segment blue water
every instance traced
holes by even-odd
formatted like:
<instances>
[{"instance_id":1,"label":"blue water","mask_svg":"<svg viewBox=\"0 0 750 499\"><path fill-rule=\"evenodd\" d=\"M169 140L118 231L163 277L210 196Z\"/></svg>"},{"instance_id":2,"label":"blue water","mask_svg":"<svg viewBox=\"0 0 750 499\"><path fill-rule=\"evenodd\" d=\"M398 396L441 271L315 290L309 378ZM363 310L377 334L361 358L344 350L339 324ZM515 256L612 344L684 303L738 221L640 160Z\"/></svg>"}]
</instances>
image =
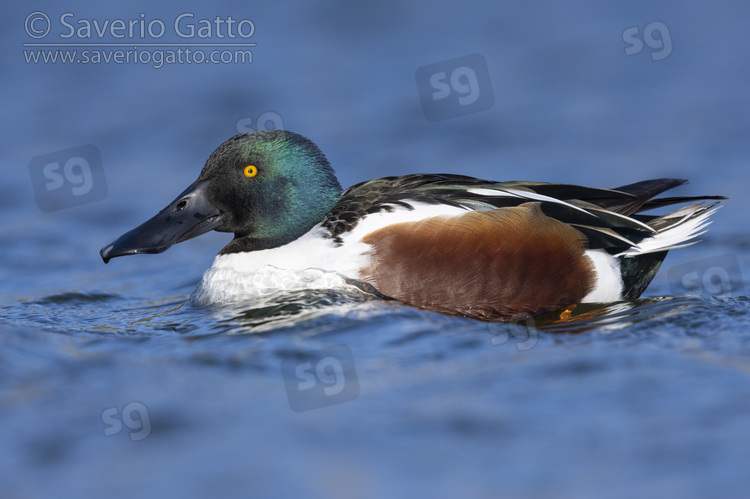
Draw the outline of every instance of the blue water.
<instances>
[{"instance_id":1,"label":"blue water","mask_svg":"<svg viewBox=\"0 0 750 499\"><path fill-rule=\"evenodd\" d=\"M582 0L536 8L531 4L460 2L441 8L429 2L319 3L288 5L180 2L154 7L145 2L48 2L1 8L3 127L0 252L3 278L0 282L0 485L3 497L251 496L344 497L745 497L750 479L750 236L747 229L750 141L748 4L740 2L627 2L616 6ZM164 254L119 258L104 266L98 249L156 213L194 180L214 147L264 114L319 143L345 186L370 178L417 172L452 172L500 180L526 179L611 187L655 177L689 178L675 195L723 194L730 197L698 245L671 252L642 301L577 311L573 322L497 325L444 316L343 292L278 293L234 307L197 307L188 302L202 274L231 235L212 233L174 247ZM59 18L99 20L163 19L168 31L174 18L189 11L195 19L251 19L255 26L252 64L169 64L157 69L148 64L26 64L22 44L36 41L24 32L24 20L35 10L48 14L54 25L46 40L61 42ZM487 109L434 122L426 119L415 78L418 68L474 54L485 59L494 100ZM89 144L99 149L104 177L92 190L100 199L43 212L29 171L35 157ZM652 34L639 53L631 35ZM298 383L312 380L316 386L305 393ZM158 42L183 42L170 33Z\"/></svg>"}]
</instances>

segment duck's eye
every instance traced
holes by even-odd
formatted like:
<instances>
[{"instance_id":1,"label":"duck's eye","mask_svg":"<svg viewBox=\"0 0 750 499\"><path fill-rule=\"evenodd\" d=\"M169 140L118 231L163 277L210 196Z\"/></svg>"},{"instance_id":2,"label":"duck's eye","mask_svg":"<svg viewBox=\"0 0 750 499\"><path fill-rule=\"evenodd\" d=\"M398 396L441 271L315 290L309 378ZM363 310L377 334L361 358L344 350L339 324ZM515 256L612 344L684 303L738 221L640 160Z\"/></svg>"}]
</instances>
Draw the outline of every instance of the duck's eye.
<instances>
[{"instance_id":1,"label":"duck's eye","mask_svg":"<svg viewBox=\"0 0 750 499\"><path fill-rule=\"evenodd\" d=\"M243 172L246 177L252 177L256 176L258 172L258 168L254 165L249 165L244 168L244 172Z\"/></svg>"}]
</instances>

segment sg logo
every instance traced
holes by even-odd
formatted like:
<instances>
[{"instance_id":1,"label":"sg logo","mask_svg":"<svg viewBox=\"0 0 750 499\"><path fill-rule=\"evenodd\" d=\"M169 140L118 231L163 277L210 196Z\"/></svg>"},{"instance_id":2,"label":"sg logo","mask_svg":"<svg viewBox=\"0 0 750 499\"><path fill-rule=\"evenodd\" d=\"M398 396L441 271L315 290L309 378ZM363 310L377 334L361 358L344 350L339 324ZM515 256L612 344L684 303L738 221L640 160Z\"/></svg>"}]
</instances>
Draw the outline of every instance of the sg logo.
<instances>
[{"instance_id":1,"label":"sg logo","mask_svg":"<svg viewBox=\"0 0 750 499\"><path fill-rule=\"evenodd\" d=\"M347 345L336 345L319 350L306 352L306 359L292 358L284 360L281 367L290 406L296 413L352 400L358 397L360 390L352 353Z\"/></svg>"},{"instance_id":2,"label":"sg logo","mask_svg":"<svg viewBox=\"0 0 750 499\"><path fill-rule=\"evenodd\" d=\"M420 67L416 72L416 81L424 114L426 119L434 122L490 109L494 104L494 97L485 58L480 53Z\"/></svg>"},{"instance_id":3,"label":"sg logo","mask_svg":"<svg viewBox=\"0 0 750 499\"><path fill-rule=\"evenodd\" d=\"M539 338L539 331L537 330L533 319L528 319L505 323L489 323L488 329L494 336L489 340L492 346L505 345L512 339L516 346L516 348L519 352L529 350L533 348L537 345Z\"/></svg>"},{"instance_id":4,"label":"sg logo","mask_svg":"<svg viewBox=\"0 0 750 499\"><path fill-rule=\"evenodd\" d=\"M667 275L670 285L671 292L676 295L695 294L738 296L744 295L743 280L739 260L735 255L727 254L678 265L670 268Z\"/></svg>"},{"instance_id":5,"label":"sg logo","mask_svg":"<svg viewBox=\"0 0 750 499\"><path fill-rule=\"evenodd\" d=\"M284 129L282 118L278 113L272 111L268 111L259 115L254 126L253 117L240 118L236 123L236 129L238 133L242 133L266 130L280 130Z\"/></svg>"},{"instance_id":6,"label":"sg logo","mask_svg":"<svg viewBox=\"0 0 750 499\"><path fill-rule=\"evenodd\" d=\"M151 423L147 408L142 402L130 402L123 407L122 412L122 420L118 419L118 407L113 407L105 409L101 414L101 421L105 425L104 432L105 436L109 436L119 434L122 430L123 422L127 428L131 430L130 435L131 441L139 441L144 439L150 435L151 431Z\"/></svg>"},{"instance_id":7,"label":"sg logo","mask_svg":"<svg viewBox=\"0 0 750 499\"><path fill-rule=\"evenodd\" d=\"M479 98L480 92L478 86L476 73L470 67L464 66L460 66L452 71L450 78L450 84L448 84L446 71L433 74L430 78L430 84L435 90L432 95L432 99L436 101L449 97L453 90L458 94L458 101L461 106L465 106L473 103Z\"/></svg>"},{"instance_id":8,"label":"sg logo","mask_svg":"<svg viewBox=\"0 0 750 499\"><path fill-rule=\"evenodd\" d=\"M625 53L627 56L639 54L644 50L644 41L651 51L651 57L652 61L659 61L665 59L671 55L673 48L670 32L666 24L660 21L654 21L644 26L642 38L638 26L629 27L624 30L622 34L622 39L626 44Z\"/></svg>"},{"instance_id":9,"label":"sg logo","mask_svg":"<svg viewBox=\"0 0 750 499\"><path fill-rule=\"evenodd\" d=\"M44 213L100 200L107 196L107 187L99 151L94 145L86 145L31 158L29 169L38 206Z\"/></svg>"}]
</instances>

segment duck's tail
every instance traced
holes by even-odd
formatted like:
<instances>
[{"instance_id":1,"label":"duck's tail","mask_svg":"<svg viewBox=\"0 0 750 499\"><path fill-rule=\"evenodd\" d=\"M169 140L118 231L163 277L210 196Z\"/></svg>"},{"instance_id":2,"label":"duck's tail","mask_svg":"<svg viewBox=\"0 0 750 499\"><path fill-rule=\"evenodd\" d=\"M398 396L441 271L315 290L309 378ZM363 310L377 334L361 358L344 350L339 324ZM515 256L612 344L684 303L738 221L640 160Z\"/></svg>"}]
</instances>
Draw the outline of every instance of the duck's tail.
<instances>
[{"instance_id":1,"label":"duck's tail","mask_svg":"<svg viewBox=\"0 0 750 499\"><path fill-rule=\"evenodd\" d=\"M651 236L642 240L637 244L615 255L617 257L634 257L640 255L665 251L690 245L696 243L695 238L706 231L706 227L710 224L709 217L721 207L717 202L707 205L699 203L684 207L664 215L651 218L646 224L656 232Z\"/></svg>"},{"instance_id":2,"label":"duck's tail","mask_svg":"<svg viewBox=\"0 0 750 499\"><path fill-rule=\"evenodd\" d=\"M653 235L642 240L636 245L625 250L613 256L619 260L623 286L622 298L627 299L634 299L639 297L645 290L655 276L667 254L668 250L687 246L698 242L694 239L706 231L706 227L710 224L709 217L721 207L717 202L707 205L700 203L687 206L661 216L651 217L647 224L656 231Z\"/></svg>"}]
</instances>

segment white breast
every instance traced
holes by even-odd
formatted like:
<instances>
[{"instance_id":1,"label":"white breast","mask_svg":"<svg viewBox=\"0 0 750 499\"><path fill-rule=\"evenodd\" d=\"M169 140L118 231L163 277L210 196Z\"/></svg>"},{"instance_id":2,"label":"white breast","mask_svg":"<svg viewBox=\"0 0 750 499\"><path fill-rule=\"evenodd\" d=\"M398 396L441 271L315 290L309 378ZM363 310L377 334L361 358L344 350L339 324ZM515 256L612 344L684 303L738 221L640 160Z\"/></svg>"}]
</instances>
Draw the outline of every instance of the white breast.
<instances>
[{"instance_id":1,"label":"white breast","mask_svg":"<svg viewBox=\"0 0 750 499\"><path fill-rule=\"evenodd\" d=\"M303 236L281 247L266 250L218 255L211 268L206 271L193 297L195 303L201 305L237 302L276 292L304 289L334 289L348 286L345 278L358 279L360 269L367 267L370 261L370 246L362 242L362 238L369 233L391 224L416 221L435 216L451 216L465 213L466 209L449 206L413 202L414 210L398 207L391 212L382 212L369 215L359 222L354 229L341 235L342 245L327 236L327 231L319 224Z\"/></svg>"}]
</instances>

